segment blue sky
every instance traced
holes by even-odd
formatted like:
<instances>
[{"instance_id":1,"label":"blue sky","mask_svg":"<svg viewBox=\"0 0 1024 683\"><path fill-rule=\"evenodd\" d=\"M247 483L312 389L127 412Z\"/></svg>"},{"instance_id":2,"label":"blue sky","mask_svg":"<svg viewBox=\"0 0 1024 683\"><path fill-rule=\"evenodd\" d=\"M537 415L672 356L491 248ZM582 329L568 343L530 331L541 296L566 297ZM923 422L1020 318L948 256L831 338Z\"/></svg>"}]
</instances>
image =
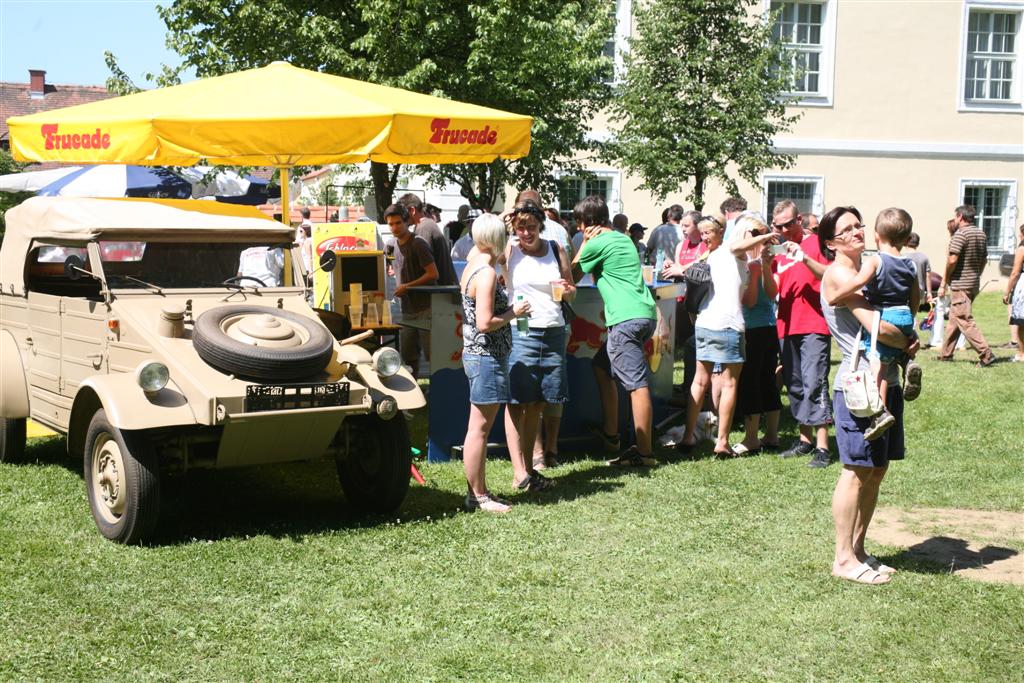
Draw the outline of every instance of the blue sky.
<instances>
[{"instance_id":1,"label":"blue sky","mask_svg":"<svg viewBox=\"0 0 1024 683\"><path fill-rule=\"evenodd\" d=\"M122 69L142 88L155 87L143 79L145 72L159 73L161 64L177 65L181 59L164 46L166 29L156 10L157 2L152 0L0 0L0 80L10 82L28 82L28 69L44 69L47 73L47 83L60 84L103 85L110 74L103 61L103 53L108 50L114 53Z\"/></svg>"}]
</instances>

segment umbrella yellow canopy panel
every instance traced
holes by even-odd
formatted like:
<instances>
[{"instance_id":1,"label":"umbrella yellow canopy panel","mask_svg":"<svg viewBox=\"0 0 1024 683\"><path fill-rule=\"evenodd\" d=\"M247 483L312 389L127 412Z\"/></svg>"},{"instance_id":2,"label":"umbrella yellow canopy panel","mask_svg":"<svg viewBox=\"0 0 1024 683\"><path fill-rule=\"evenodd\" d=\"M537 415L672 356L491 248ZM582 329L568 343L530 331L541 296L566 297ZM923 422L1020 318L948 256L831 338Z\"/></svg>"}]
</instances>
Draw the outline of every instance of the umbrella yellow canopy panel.
<instances>
[{"instance_id":1,"label":"umbrella yellow canopy panel","mask_svg":"<svg viewBox=\"0 0 1024 683\"><path fill-rule=\"evenodd\" d=\"M77 106L8 119L12 154L19 161L101 164L112 163L190 166L202 159L214 164L291 166L374 161L389 163L479 163L501 158L519 158L529 153L531 117L301 69L282 61L264 67Z\"/></svg>"}]
</instances>

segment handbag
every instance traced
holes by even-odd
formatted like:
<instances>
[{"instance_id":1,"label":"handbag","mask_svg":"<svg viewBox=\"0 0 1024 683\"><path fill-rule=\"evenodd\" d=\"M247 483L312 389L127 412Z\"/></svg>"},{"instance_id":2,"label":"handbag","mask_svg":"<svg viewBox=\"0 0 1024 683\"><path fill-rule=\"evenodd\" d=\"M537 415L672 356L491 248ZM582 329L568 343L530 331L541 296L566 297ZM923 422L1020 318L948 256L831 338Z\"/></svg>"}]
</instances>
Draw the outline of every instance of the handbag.
<instances>
[{"instance_id":1,"label":"handbag","mask_svg":"<svg viewBox=\"0 0 1024 683\"><path fill-rule=\"evenodd\" d=\"M693 262L684 272L683 279L686 285L684 305L687 311L694 314L699 313L704 303L713 296L714 290L711 274L711 266L705 259Z\"/></svg>"},{"instance_id":2,"label":"handbag","mask_svg":"<svg viewBox=\"0 0 1024 683\"><path fill-rule=\"evenodd\" d=\"M882 411L883 407L875 379L875 371L877 367L877 338L880 320L880 313L875 310L872 325L870 351L869 357L871 369L867 371L859 369L862 330L858 331L855 342L855 349L850 370L844 373L840 379L844 394L846 405L852 415L859 417L871 417Z\"/></svg>"}]
</instances>

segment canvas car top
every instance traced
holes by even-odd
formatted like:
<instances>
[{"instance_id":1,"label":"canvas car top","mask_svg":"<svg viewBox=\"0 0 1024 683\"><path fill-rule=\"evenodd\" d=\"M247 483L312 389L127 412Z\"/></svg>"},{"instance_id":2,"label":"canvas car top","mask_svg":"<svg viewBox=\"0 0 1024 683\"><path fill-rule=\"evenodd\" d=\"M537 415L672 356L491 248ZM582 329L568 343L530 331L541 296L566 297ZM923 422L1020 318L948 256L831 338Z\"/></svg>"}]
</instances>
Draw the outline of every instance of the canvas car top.
<instances>
[{"instance_id":1,"label":"canvas car top","mask_svg":"<svg viewBox=\"0 0 1024 683\"><path fill-rule=\"evenodd\" d=\"M117 198L32 197L6 212L6 230L0 252L0 286L5 293L20 293L24 290L23 267L33 239L90 240L102 234L123 232L138 233L146 231L177 231L184 236L187 232L226 231L242 233L254 238L292 242L295 230L266 216L254 208L208 201Z\"/></svg>"}]
</instances>

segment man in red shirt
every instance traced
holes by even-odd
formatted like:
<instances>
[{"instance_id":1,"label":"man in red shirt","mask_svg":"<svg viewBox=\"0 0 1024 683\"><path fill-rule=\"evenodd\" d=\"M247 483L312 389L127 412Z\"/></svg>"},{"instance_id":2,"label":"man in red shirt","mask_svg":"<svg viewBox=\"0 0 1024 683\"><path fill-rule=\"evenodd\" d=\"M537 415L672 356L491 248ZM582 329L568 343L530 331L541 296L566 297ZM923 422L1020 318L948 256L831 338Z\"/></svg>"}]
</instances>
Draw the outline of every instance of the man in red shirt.
<instances>
[{"instance_id":1,"label":"man in red shirt","mask_svg":"<svg viewBox=\"0 0 1024 683\"><path fill-rule=\"evenodd\" d=\"M833 459L828 449L828 425L833 421L828 383L831 349L831 340L820 302L820 280L829 262L821 253L816 239L805 239L800 212L792 200L782 200L774 207L772 227L788 247L787 253L775 256L772 267L779 289L777 328L781 344L783 372L792 414L799 425L800 437L780 457L812 456L807 466L817 468L827 467Z\"/></svg>"}]
</instances>

